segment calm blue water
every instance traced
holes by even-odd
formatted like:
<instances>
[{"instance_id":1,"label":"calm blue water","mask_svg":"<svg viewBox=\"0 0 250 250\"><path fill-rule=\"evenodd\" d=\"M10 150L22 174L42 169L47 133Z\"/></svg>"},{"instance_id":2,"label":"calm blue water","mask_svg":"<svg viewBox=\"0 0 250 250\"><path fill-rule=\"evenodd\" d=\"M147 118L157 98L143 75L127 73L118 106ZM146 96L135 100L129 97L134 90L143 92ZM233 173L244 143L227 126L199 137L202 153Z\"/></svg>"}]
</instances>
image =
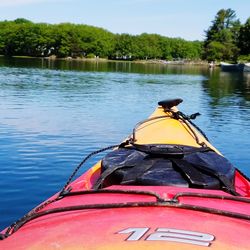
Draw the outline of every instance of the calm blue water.
<instances>
[{"instance_id":1,"label":"calm blue water","mask_svg":"<svg viewBox=\"0 0 250 250\"><path fill-rule=\"evenodd\" d=\"M250 176L250 128L249 124L250 112L250 74L239 74L223 73L218 69L211 71L205 67L193 67L157 65L147 65L127 63L103 63L69 62L62 61L52 62L41 60L6 59L0 58L0 179L0 228L3 228L23 215L36 205L44 200L60 189L76 165L90 152L108 145L118 143L131 132L134 125L139 121L147 117L154 109L158 101L163 99L179 97L184 99L184 103L180 105L181 110L189 114L197 111L203 114L195 121L206 133L215 146L240 169ZM92 165L98 159L94 158L83 168L81 173Z\"/></svg>"}]
</instances>

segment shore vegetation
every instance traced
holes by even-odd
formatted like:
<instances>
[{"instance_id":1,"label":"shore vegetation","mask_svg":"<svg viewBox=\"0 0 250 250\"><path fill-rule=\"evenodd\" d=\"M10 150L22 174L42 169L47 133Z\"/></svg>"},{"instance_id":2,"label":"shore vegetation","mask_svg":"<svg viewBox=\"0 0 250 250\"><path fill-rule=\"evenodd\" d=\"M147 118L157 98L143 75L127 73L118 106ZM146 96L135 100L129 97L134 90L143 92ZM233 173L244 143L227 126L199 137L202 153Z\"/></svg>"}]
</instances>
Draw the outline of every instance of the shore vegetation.
<instances>
[{"instance_id":1,"label":"shore vegetation","mask_svg":"<svg viewBox=\"0 0 250 250\"><path fill-rule=\"evenodd\" d=\"M212 61L220 60L227 61L236 62L240 59L250 60L250 47L249 43L250 35L250 19L249 17L245 24L240 23L239 19L237 19L235 11L231 9L220 9L216 15L214 21L213 19L212 24L205 33L206 33L206 38L204 42L203 53L203 58Z\"/></svg>"},{"instance_id":2,"label":"shore vegetation","mask_svg":"<svg viewBox=\"0 0 250 250\"><path fill-rule=\"evenodd\" d=\"M63 23L59 24L35 23L23 18L19 18L13 21L0 21L0 54L6 56L25 56L38 57L61 58L92 58L96 59L103 58L117 60L157 60L162 62L187 60L188 61L197 61L202 60L215 61L226 60L224 61L250 60L250 47L249 43L250 31L250 18L243 24L237 19L235 11L228 9L222 9L216 15L211 25L205 33L206 37L204 41L189 41L179 38L171 38L156 34L150 34L144 33L139 35L123 34L115 34L102 28L81 24Z\"/></svg>"}]
</instances>

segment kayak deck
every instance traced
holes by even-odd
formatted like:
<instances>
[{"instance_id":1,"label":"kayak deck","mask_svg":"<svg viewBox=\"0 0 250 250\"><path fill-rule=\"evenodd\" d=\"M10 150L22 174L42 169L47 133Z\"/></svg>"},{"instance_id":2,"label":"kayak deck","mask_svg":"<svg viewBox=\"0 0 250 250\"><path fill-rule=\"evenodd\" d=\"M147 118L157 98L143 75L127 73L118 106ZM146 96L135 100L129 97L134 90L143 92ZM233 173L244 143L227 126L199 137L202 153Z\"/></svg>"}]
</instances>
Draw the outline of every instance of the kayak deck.
<instances>
[{"instance_id":1,"label":"kayak deck","mask_svg":"<svg viewBox=\"0 0 250 250\"><path fill-rule=\"evenodd\" d=\"M250 217L249 212L249 199L236 198L219 190L192 190L183 188L165 187L112 186L107 189L94 193L81 191L77 194L73 192L39 211L43 215L32 220L22 227L14 234L0 243L1 249L58 249L80 249L160 249L164 247L170 249L203 249L207 247L214 249L248 249ZM237 227L237 237L235 232Z\"/></svg>"}]
</instances>

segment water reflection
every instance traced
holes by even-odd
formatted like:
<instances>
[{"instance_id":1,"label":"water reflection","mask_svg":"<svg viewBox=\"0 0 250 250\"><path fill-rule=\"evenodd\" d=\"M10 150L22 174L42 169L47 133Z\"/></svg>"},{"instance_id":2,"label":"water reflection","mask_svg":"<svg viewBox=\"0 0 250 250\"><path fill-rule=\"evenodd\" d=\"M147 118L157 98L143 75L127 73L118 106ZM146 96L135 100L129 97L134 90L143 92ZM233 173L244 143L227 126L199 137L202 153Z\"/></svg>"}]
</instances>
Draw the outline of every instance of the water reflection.
<instances>
[{"instance_id":1,"label":"water reflection","mask_svg":"<svg viewBox=\"0 0 250 250\"><path fill-rule=\"evenodd\" d=\"M51 69L64 70L85 71L100 72L122 72L126 73L159 74L179 74L206 75L208 70L208 66L201 66L195 67L191 65L179 65L153 64L146 64L134 62L130 62L97 60L90 61L76 60L51 60L40 58L25 58L27 59L19 58L10 58L0 57L0 66L14 67L35 68Z\"/></svg>"},{"instance_id":2,"label":"water reflection","mask_svg":"<svg viewBox=\"0 0 250 250\"><path fill-rule=\"evenodd\" d=\"M213 106L220 105L223 101L225 106L227 102L224 102L223 98L235 96L236 97L241 97L245 99L246 101L250 101L250 74L248 73L226 72L222 72L219 70L214 70L209 73L209 78L203 81L203 85L204 89L206 92L211 98L211 105Z\"/></svg>"}]
</instances>

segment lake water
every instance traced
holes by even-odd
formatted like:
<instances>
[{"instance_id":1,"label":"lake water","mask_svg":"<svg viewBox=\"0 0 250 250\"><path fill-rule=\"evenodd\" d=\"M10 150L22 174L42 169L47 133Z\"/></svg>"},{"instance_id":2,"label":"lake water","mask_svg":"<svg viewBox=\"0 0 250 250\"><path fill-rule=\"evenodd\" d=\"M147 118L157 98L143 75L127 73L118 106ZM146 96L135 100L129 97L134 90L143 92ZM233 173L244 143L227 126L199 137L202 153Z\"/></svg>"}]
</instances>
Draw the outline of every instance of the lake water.
<instances>
[{"instance_id":1,"label":"lake water","mask_svg":"<svg viewBox=\"0 0 250 250\"><path fill-rule=\"evenodd\" d=\"M36 59L6 59L0 57L0 179L0 228L4 228L61 188L76 165L89 153L99 148L118 143L131 132L134 125L139 121L146 118L155 108L159 100L179 97L185 100L179 107L182 111L189 114L199 111L202 115L195 121L206 133L212 143L235 165L250 177L250 127L249 123L250 113L250 74L236 73L225 73L217 69L210 70L206 67L192 66L148 65L124 62L96 62L52 61ZM98 158L94 158L82 169L81 173L92 165Z\"/></svg>"}]
</instances>

